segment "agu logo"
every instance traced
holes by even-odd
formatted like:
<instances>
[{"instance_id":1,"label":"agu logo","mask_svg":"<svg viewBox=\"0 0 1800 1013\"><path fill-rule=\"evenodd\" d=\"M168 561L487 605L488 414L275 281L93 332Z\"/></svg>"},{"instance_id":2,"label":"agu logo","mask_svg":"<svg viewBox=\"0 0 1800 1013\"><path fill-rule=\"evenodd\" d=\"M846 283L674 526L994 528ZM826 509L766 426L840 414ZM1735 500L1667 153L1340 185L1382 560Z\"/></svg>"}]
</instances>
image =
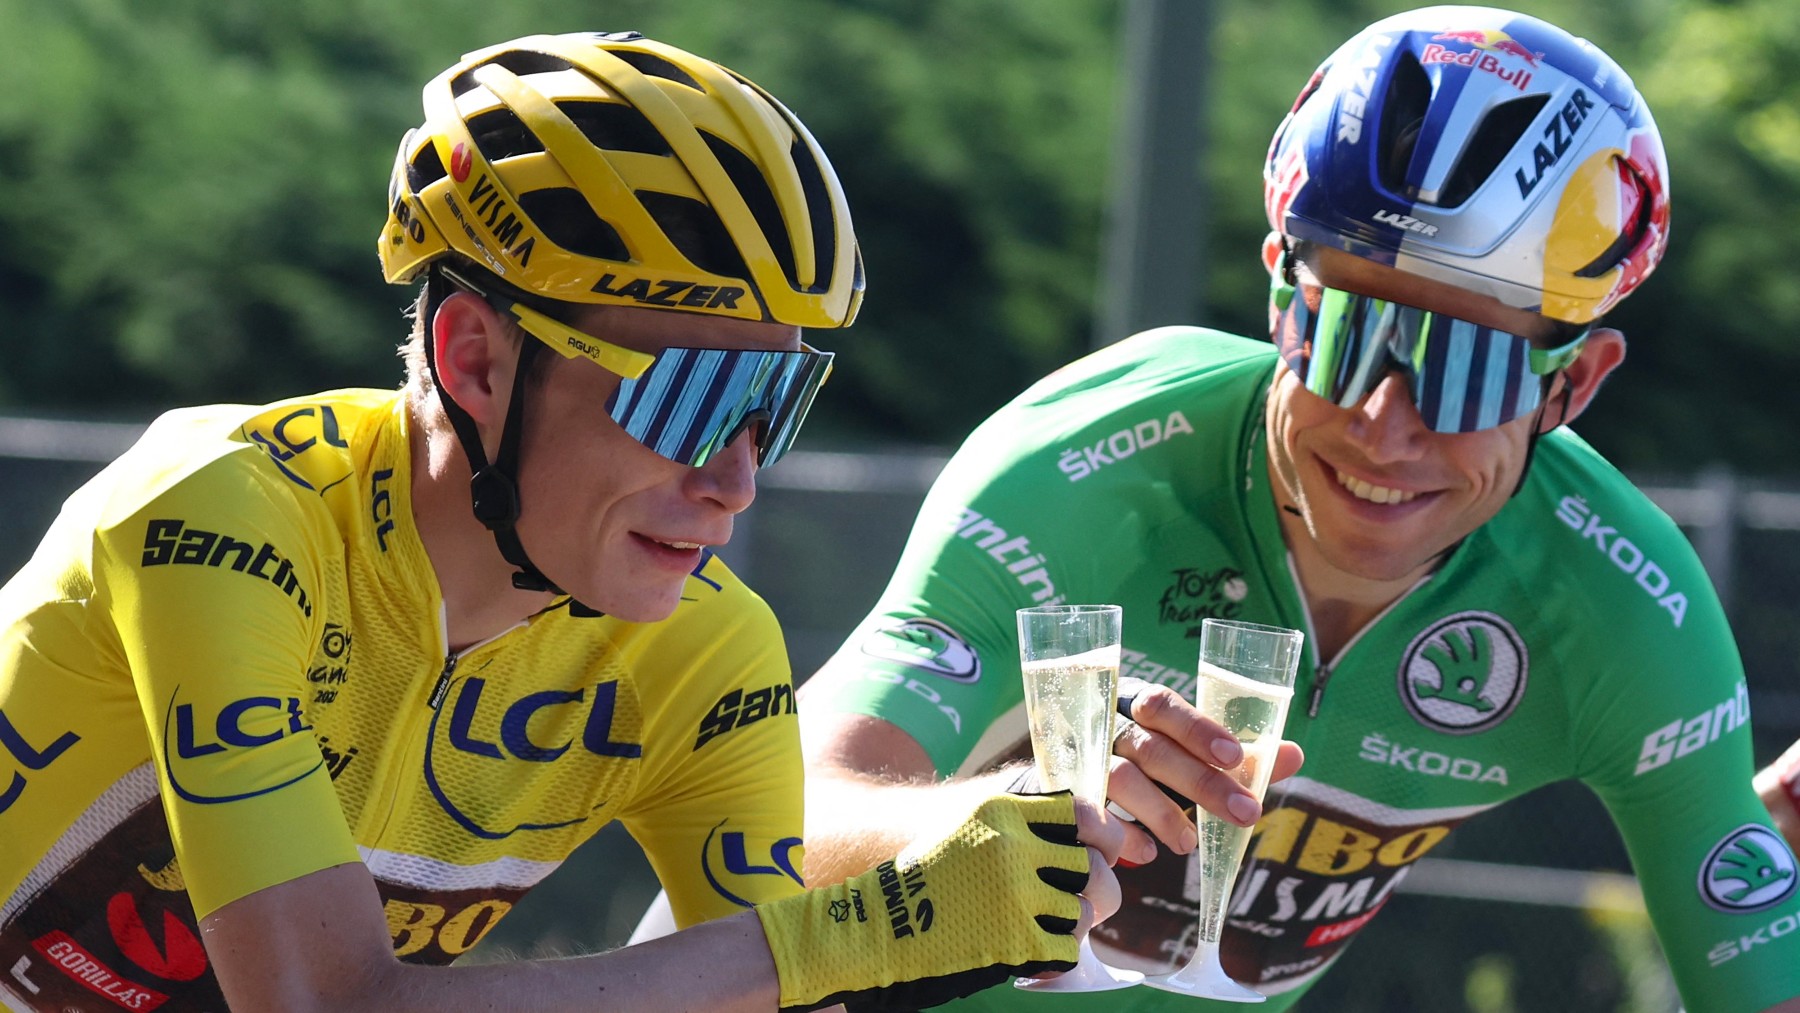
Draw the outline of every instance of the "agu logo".
<instances>
[{"instance_id":1,"label":"agu logo","mask_svg":"<svg viewBox=\"0 0 1800 1013\"><path fill-rule=\"evenodd\" d=\"M931 619L919 618L889 623L877 629L864 643L862 649L869 656L924 670L957 682L974 683L980 678L980 662L977 654L963 638L948 627Z\"/></svg>"},{"instance_id":2,"label":"agu logo","mask_svg":"<svg viewBox=\"0 0 1800 1013\"><path fill-rule=\"evenodd\" d=\"M719 822L707 836L700 857L703 876L717 894L737 905L748 908L757 903L790 893L781 880L781 876L803 887L803 881L797 870L798 849L803 849L803 838L791 837L779 839L765 849L759 844L753 848L742 831L721 831L730 822L728 818Z\"/></svg>"},{"instance_id":3,"label":"agu logo","mask_svg":"<svg viewBox=\"0 0 1800 1013\"><path fill-rule=\"evenodd\" d=\"M1527 684L1528 658L1525 643L1509 622L1490 612L1463 612L1444 618L1417 636L1407 648L1398 672L1398 690L1409 711L1421 724L1449 734L1471 734L1494 728L1509 716L1522 698Z\"/></svg>"},{"instance_id":4,"label":"agu logo","mask_svg":"<svg viewBox=\"0 0 1800 1013\"><path fill-rule=\"evenodd\" d=\"M1765 910L1787 900L1795 891L1797 882L1795 858L1783 840L1762 824L1745 824L1730 832L1710 851L1701 866L1698 879L1699 892L1708 906L1725 913L1748 913Z\"/></svg>"}]
</instances>

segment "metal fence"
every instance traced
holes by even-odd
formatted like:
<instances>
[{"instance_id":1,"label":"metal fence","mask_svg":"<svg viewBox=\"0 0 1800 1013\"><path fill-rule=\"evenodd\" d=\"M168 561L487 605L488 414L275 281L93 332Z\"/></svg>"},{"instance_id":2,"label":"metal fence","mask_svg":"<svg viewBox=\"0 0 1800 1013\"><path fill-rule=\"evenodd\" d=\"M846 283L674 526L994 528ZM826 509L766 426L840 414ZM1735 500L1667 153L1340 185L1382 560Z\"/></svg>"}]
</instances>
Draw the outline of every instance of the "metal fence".
<instances>
[{"instance_id":1,"label":"metal fence","mask_svg":"<svg viewBox=\"0 0 1800 1013\"><path fill-rule=\"evenodd\" d=\"M1301 1006L1310 1010L1465 1009L1475 1013L1513 1009L1610 1009L1662 1013L1678 1006L1621 844L1599 802L1581 786L1564 784L1543 789L1475 819L1414 869L1392 901L1394 913L1371 924L1353 959L1328 975ZM894 564L925 491L947 458L940 450L857 453L795 452L760 480L760 494L725 555L781 616L797 678L814 671L874 602ZM1648 476L1641 487L1687 531L1725 600L1749 674L1758 764L1769 761L1800 731L1800 486L1750 482L1719 470L1692 476ZM609 827L554 876L559 887L535 892L478 948L478 955L580 953L621 944L655 890L654 878L627 835ZM64 496L132 442L141 426L0 417L0 574L9 574L26 558ZM1427 946L1442 966L1422 970L1409 956Z\"/></svg>"}]
</instances>

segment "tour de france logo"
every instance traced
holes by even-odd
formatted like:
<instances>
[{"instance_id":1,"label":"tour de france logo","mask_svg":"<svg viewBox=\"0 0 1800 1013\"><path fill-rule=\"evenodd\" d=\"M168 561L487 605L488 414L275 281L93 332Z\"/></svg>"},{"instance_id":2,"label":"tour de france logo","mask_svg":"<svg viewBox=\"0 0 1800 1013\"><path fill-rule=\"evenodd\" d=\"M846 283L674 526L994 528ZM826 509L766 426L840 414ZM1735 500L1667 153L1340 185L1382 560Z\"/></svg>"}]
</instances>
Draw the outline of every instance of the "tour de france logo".
<instances>
[{"instance_id":1,"label":"tour de france logo","mask_svg":"<svg viewBox=\"0 0 1800 1013\"><path fill-rule=\"evenodd\" d=\"M1444 618L1417 636L1407 648L1398 672L1398 690L1409 711L1421 724L1449 734L1461 735L1483 732L1505 721L1523 697L1527 682L1528 660L1525 644L1511 624L1491 612L1463 612Z\"/></svg>"},{"instance_id":2,"label":"tour de france logo","mask_svg":"<svg viewBox=\"0 0 1800 1013\"><path fill-rule=\"evenodd\" d=\"M1784 842L1766 827L1752 822L1728 833L1710 852L1701 866L1698 885L1702 898L1713 909L1727 913L1746 913L1764 910L1784 901L1795 892L1797 879L1795 858Z\"/></svg>"}]
</instances>

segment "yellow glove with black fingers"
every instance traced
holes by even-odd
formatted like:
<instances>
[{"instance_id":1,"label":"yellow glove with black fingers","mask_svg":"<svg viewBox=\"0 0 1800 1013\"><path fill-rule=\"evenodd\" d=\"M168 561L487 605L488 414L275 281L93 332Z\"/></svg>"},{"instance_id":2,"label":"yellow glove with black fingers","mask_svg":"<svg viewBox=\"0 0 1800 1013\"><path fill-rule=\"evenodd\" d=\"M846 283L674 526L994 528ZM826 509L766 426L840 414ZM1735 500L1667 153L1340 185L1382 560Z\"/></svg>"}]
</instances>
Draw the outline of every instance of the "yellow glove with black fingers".
<instances>
[{"instance_id":1,"label":"yellow glove with black fingers","mask_svg":"<svg viewBox=\"0 0 1800 1013\"><path fill-rule=\"evenodd\" d=\"M1089 853L1078 841L1072 796L1067 791L1041 796L996 795L983 801L969 818L941 841L915 843L894 859L848 881L756 907L778 970L783 1011L811 1010L842 1002L851 1013L875 1013L922 1009L974 993L1010 978L1071 969L1078 959L1078 943L1073 933L1081 911L1079 895L1089 879Z\"/></svg>"}]
</instances>

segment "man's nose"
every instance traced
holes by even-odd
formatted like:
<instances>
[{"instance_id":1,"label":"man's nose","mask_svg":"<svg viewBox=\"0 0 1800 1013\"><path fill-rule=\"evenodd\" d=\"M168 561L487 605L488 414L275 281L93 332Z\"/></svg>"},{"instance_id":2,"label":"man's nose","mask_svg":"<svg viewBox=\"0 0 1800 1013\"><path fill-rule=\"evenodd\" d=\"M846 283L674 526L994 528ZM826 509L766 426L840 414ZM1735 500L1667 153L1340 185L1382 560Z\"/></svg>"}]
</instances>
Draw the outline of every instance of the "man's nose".
<instances>
[{"instance_id":1,"label":"man's nose","mask_svg":"<svg viewBox=\"0 0 1800 1013\"><path fill-rule=\"evenodd\" d=\"M689 484L691 493L701 499L711 501L734 515L749 507L755 498L758 449L754 427L747 428L724 449L714 455L703 464L689 471Z\"/></svg>"},{"instance_id":2,"label":"man's nose","mask_svg":"<svg viewBox=\"0 0 1800 1013\"><path fill-rule=\"evenodd\" d=\"M1375 388L1351 409L1352 419L1346 431L1373 463L1415 459L1423 452L1430 429L1426 426L1415 405L1406 377L1399 370L1389 370Z\"/></svg>"}]
</instances>

